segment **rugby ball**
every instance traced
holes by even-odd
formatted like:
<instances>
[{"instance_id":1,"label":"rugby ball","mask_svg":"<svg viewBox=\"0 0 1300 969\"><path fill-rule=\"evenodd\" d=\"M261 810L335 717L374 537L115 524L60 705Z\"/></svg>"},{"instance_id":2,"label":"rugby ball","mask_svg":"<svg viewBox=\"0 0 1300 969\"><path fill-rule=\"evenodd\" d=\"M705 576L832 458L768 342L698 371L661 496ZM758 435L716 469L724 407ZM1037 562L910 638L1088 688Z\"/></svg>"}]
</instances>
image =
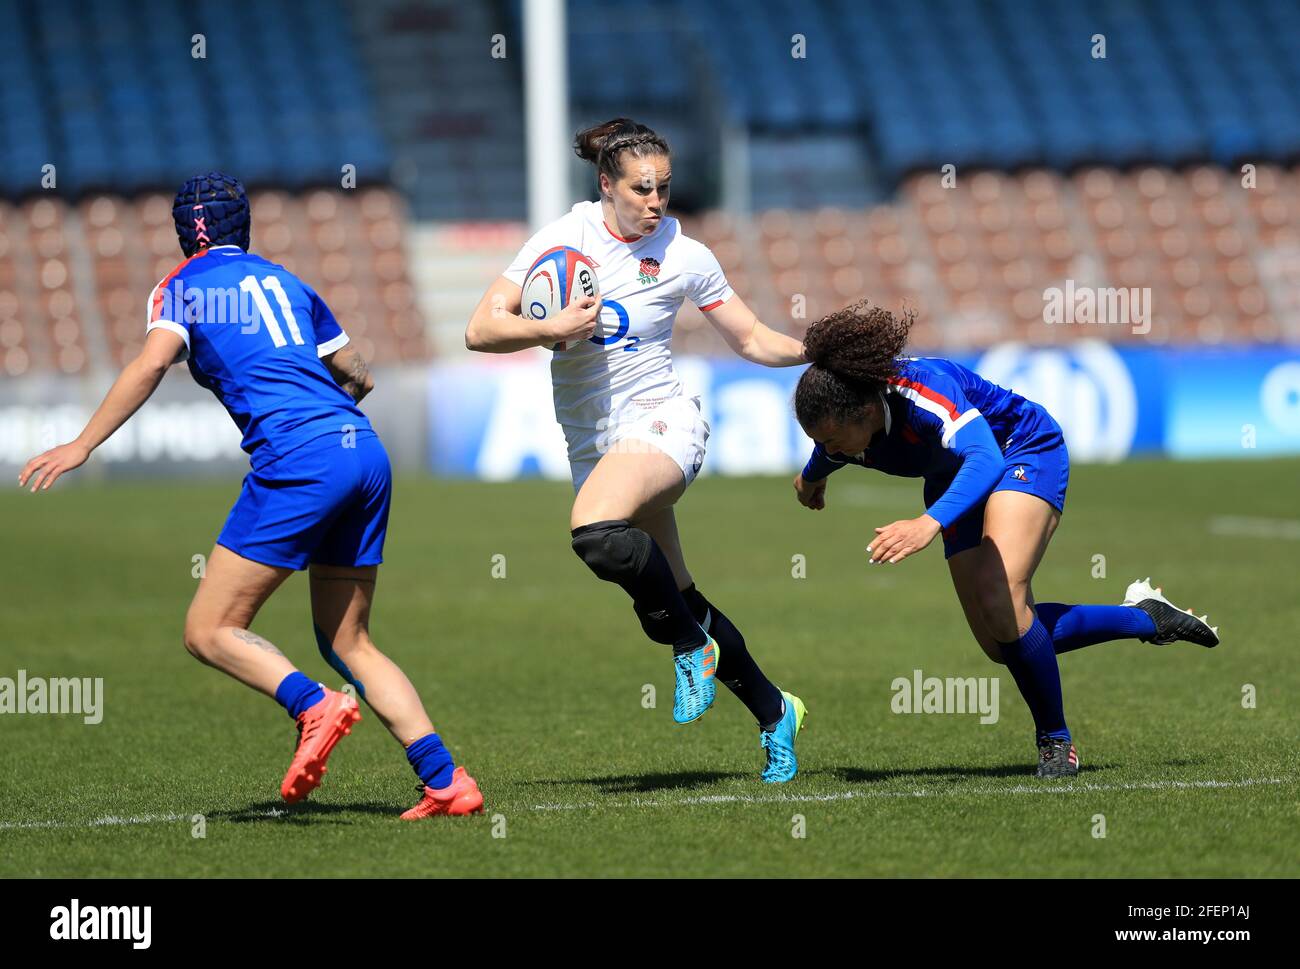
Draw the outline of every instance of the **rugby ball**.
<instances>
[{"instance_id":1,"label":"rugby ball","mask_svg":"<svg viewBox=\"0 0 1300 969\"><path fill-rule=\"evenodd\" d=\"M567 246L559 246L544 252L531 266L524 279L521 298L521 314L526 318L534 320L546 320L558 314L573 300L600 296L599 284L593 263L577 250ZM562 341L551 348L556 351L564 350L567 346Z\"/></svg>"}]
</instances>

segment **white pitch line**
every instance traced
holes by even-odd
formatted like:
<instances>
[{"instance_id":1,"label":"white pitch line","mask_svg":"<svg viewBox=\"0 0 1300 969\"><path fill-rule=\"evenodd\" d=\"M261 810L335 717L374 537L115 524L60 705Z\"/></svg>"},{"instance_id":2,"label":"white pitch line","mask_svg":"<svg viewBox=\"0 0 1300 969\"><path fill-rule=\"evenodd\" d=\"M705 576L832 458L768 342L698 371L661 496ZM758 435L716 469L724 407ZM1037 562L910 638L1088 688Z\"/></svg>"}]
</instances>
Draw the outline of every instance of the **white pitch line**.
<instances>
[{"instance_id":1,"label":"white pitch line","mask_svg":"<svg viewBox=\"0 0 1300 969\"><path fill-rule=\"evenodd\" d=\"M704 795L674 799L634 799L629 801L587 802L564 804L539 804L531 806L532 811L566 811L605 808L650 808L739 803L749 804L812 803L878 798L973 797L1012 794L1069 794L1073 793L1194 789L1224 789L1288 783L1287 778L1249 778L1240 780L1166 781L1108 784L1075 783L950 789L921 788L905 791L848 791L824 794L726 795ZM190 814L175 813L126 816L108 815L86 821L18 821L0 822L0 830L64 829L139 825L189 821L197 811ZM266 817L275 818L288 814L288 810L273 808L220 816L219 820Z\"/></svg>"},{"instance_id":2,"label":"white pitch line","mask_svg":"<svg viewBox=\"0 0 1300 969\"><path fill-rule=\"evenodd\" d=\"M778 794L766 796L754 795L706 795L674 799L634 799L630 801L592 802L573 804L540 804L532 806L534 811L560 811L602 808L680 807L707 804L743 803L751 804L812 803L874 798L973 797L1011 794L1057 794L1187 789L1232 788L1287 783L1285 778L1249 778L1239 780L1171 781L1107 784L1076 783L1032 785L946 789L922 788L906 791L850 791L814 795Z\"/></svg>"},{"instance_id":3,"label":"white pitch line","mask_svg":"<svg viewBox=\"0 0 1300 969\"><path fill-rule=\"evenodd\" d=\"M55 820L22 822L0 822L0 830L86 828L106 826L124 826L189 821L201 811L188 814L171 813L165 814L149 814L129 816L108 815L98 818L80 822ZM289 812L273 808L268 810L240 812L234 815L224 816L220 819L268 817L279 817Z\"/></svg>"}]
</instances>

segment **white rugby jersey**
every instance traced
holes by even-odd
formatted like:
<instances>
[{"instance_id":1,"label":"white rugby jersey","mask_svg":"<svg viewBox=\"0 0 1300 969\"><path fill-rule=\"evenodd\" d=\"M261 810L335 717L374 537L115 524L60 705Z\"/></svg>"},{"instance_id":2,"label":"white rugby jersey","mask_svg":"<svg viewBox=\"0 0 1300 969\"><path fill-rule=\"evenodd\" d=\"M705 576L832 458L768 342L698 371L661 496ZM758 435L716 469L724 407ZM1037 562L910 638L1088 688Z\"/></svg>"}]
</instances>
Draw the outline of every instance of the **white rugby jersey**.
<instances>
[{"instance_id":1,"label":"white rugby jersey","mask_svg":"<svg viewBox=\"0 0 1300 969\"><path fill-rule=\"evenodd\" d=\"M672 328L682 301L688 298L702 310L711 310L734 295L715 256L705 245L682 234L679 221L665 214L654 232L631 240L618 237L605 223L599 201L577 202L568 214L537 231L502 275L521 286L527 271L542 253L556 246L570 246L585 255L595 266L604 305L593 337L555 352L551 365L556 418L568 431L604 429L630 410L648 409L683 392L670 356Z\"/></svg>"}]
</instances>

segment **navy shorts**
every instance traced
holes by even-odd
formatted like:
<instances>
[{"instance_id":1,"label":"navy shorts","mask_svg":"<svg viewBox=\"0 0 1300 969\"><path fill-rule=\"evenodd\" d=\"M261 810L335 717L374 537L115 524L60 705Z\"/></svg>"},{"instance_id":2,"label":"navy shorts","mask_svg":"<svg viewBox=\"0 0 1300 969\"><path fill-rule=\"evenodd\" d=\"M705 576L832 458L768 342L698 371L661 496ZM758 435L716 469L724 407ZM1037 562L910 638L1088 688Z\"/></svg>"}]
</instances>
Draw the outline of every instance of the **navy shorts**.
<instances>
[{"instance_id":1,"label":"navy shorts","mask_svg":"<svg viewBox=\"0 0 1300 969\"><path fill-rule=\"evenodd\" d=\"M391 498L391 468L386 450L376 434L362 430L352 439L332 434L302 446L245 476L242 493L229 514L217 543L246 558L268 565L302 570L310 563L355 567L381 564Z\"/></svg>"},{"instance_id":2,"label":"navy shorts","mask_svg":"<svg viewBox=\"0 0 1300 969\"><path fill-rule=\"evenodd\" d=\"M1015 442L1010 450L1004 452L1005 466L1001 479L992 491L1017 491L1035 495L1046 501L1059 512L1063 511L1069 475L1069 456L1059 426L1049 418L1050 423L1027 440L1016 440L1016 433L1009 439ZM982 544L986 498L942 531L946 559ZM927 509L944 494L954 477L925 478L924 501Z\"/></svg>"}]
</instances>

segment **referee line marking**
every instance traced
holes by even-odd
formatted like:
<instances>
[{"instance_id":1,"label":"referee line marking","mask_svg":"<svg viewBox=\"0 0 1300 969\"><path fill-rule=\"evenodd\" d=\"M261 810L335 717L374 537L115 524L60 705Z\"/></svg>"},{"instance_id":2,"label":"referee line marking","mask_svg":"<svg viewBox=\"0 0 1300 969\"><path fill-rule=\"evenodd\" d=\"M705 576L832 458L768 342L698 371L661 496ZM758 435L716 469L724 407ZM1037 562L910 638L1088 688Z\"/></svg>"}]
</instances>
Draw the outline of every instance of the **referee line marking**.
<instances>
[{"instance_id":1,"label":"referee line marking","mask_svg":"<svg viewBox=\"0 0 1300 969\"><path fill-rule=\"evenodd\" d=\"M886 798L969 797L1034 794L1041 795L1065 795L1079 793L1197 789L1228 789L1289 783L1293 778L1247 778L1234 780L1163 781L1107 784L1075 783L945 789L923 788L899 791L847 791L823 794L723 795L701 795L682 798L638 798L622 801L538 804L531 806L530 811L567 811L600 809L686 807L701 805L738 803L747 804L820 803L851 800ZM87 821L0 821L0 831L129 826L190 821L196 812L131 815L107 815ZM290 814L288 810L273 808L220 815L219 820L276 818Z\"/></svg>"}]
</instances>

